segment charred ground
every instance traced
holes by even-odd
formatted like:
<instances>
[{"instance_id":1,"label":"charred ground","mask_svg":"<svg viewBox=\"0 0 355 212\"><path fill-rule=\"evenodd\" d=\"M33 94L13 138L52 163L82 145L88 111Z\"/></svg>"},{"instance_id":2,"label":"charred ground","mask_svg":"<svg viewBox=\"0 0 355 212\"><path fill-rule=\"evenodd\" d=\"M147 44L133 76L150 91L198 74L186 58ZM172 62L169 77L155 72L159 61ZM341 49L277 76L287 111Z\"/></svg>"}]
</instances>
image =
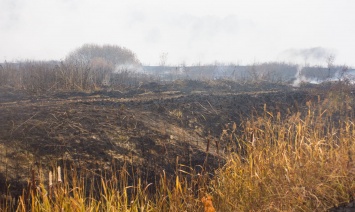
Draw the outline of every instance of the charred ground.
<instances>
[{"instance_id":1,"label":"charred ground","mask_svg":"<svg viewBox=\"0 0 355 212\"><path fill-rule=\"evenodd\" d=\"M226 81L194 81L188 80L165 83L145 83L136 88L125 91L104 90L92 92L60 92L35 96L11 89L2 88L0 94L0 180L1 188L10 187L14 196L20 194L30 176L32 169L51 170L54 166L65 164L97 173L103 173L110 170L112 166L121 166L125 164L139 171L140 175L148 181L153 181L164 169L167 174L174 174L177 164L183 164L196 169L205 169L213 173L214 169L224 164L226 150L235 151L234 144L227 143L220 137L223 130L234 122L238 125L243 122L251 115L261 113L266 107L268 111L279 112L283 115L304 110L307 101L317 98L322 93L316 93L309 89L297 89L284 85L266 83L252 84L243 84Z\"/></svg>"}]
</instances>

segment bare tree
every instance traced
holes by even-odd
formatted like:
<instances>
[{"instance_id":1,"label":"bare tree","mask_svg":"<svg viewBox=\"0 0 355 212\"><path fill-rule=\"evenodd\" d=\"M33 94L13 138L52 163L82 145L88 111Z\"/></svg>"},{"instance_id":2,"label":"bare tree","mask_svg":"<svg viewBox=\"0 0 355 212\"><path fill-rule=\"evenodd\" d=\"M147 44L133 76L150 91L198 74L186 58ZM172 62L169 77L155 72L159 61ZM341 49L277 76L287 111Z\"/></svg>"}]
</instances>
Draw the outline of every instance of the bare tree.
<instances>
[{"instance_id":1,"label":"bare tree","mask_svg":"<svg viewBox=\"0 0 355 212\"><path fill-rule=\"evenodd\" d=\"M331 54L326 58L326 60L328 71L328 78L331 78L331 69L333 66L335 59L335 55Z\"/></svg>"},{"instance_id":2,"label":"bare tree","mask_svg":"<svg viewBox=\"0 0 355 212\"><path fill-rule=\"evenodd\" d=\"M163 52L160 56L160 58L159 65L164 67L164 66L168 65L165 63L167 63L168 53L167 52Z\"/></svg>"}]
</instances>

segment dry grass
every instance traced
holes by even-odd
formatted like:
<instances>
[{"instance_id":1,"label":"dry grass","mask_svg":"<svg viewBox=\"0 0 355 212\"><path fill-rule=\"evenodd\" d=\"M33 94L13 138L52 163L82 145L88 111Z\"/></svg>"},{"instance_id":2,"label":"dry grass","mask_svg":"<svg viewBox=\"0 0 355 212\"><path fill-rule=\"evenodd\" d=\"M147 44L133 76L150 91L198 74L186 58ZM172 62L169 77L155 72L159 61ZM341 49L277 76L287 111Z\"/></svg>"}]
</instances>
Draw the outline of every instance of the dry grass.
<instances>
[{"instance_id":1,"label":"dry grass","mask_svg":"<svg viewBox=\"0 0 355 212\"><path fill-rule=\"evenodd\" d=\"M263 117L255 117L242 123L239 130L245 133L237 137L236 144L240 154L232 154L226 166L219 170L211 185L218 200L217 208L221 211L324 211L340 203L349 201L355 197L355 164L353 160L355 149L353 140L355 133L355 127L352 114L353 110L346 99L341 102L331 96L324 101L316 103L308 102L308 112L304 117L299 113L291 115L281 120L281 114L273 114L265 110ZM229 133L234 133L232 128Z\"/></svg>"},{"instance_id":2,"label":"dry grass","mask_svg":"<svg viewBox=\"0 0 355 212\"><path fill-rule=\"evenodd\" d=\"M18 200L12 200L4 201L0 211L103 211L198 211L202 209L202 204L198 201L199 197L207 186L207 175L200 173L198 174L189 168L182 165L177 168L177 173L173 180L169 179L163 171L159 180L154 183L142 182L141 178L130 175L125 165L121 170L114 171L116 174L109 176L105 174L98 176L89 172L79 174L76 169L65 169L63 174L61 167L53 168L53 172L49 171L47 176L43 175L42 170L37 183L35 174L29 182L28 188Z\"/></svg>"}]
</instances>

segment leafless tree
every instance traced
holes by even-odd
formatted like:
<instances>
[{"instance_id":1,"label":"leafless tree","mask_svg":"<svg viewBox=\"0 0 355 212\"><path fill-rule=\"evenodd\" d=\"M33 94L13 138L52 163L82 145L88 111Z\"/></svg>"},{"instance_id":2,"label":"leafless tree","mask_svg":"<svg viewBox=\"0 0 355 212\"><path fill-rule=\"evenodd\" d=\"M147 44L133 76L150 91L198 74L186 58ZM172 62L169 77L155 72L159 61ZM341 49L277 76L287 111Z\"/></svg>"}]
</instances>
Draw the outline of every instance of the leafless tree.
<instances>
[{"instance_id":1,"label":"leafless tree","mask_svg":"<svg viewBox=\"0 0 355 212\"><path fill-rule=\"evenodd\" d=\"M333 66L335 58L335 55L331 54L326 58L326 60L328 71L328 78L331 78L331 70Z\"/></svg>"}]
</instances>

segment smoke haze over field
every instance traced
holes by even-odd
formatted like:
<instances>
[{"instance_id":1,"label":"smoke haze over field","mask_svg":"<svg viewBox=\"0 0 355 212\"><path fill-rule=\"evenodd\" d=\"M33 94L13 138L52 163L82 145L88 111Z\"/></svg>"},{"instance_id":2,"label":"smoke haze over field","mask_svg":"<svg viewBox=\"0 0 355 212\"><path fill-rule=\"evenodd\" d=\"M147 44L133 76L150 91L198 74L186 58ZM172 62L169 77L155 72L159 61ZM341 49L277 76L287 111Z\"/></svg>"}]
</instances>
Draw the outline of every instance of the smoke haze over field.
<instances>
[{"instance_id":1,"label":"smoke haze over field","mask_svg":"<svg viewBox=\"0 0 355 212\"><path fill-rule=\"evenodd\" d=\"M135 52L142 63L146 65L156 65L160 63L160 56L164 53L168 53L166 60L167 65L214 63L216 61L224 63L250 64L254 62L281 61L302 63L306 62L317 65L325 65L325 57L330 54L336 55L335 63L355 66L355 42L353 42L355 17L355 1L347 0L278 0L262 1L258 0L242 1L214 1L210 0L202 1L173 0L169 1L160 0L150 1L136 0L108 1L90 0L52 0L48 1L40 0L1 0L0 5L0 62L26 59L45 60L63 60L68 53L86 43L105 44L111 44L125 47Z\"/></svg>"},{"instance_id":2,"label":"smoke haze over field","mask_svg":"<svg viewBox=\"0 0 355 212\"><path fill-rule=\"evenodd\" d=\"M315 64L319 63L320 64L326 62L327 58L334 56L335 58L335 51L333 50L327 49L320 47L312 47L314 48L302 49L288 49L283 52L282 53L282 57L285 57L285 60L290 60L294 61L298 63L311 63Z\"/></svg>"}]
</instances>

